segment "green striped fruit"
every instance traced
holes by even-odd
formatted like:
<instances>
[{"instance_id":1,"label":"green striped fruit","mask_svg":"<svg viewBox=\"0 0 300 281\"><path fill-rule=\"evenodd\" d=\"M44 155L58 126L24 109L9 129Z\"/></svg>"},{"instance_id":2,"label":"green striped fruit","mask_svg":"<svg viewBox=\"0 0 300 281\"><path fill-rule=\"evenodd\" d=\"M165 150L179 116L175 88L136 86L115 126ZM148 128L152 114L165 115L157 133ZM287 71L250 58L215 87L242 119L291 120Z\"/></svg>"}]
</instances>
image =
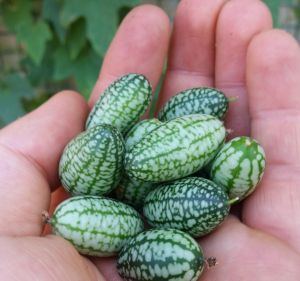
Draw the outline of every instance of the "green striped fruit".
<instances>
[{"instance_id":1,"label":"green striped fruit","mask_svg":"<svg viewBox=\"0 0 300 281\"><path fill-rule=\"evenodd\" d=\"M147 135L130 150L125 153L125 167L126 171L130 177L144 181L155 182L160 182L172 180L187 176L200 169L213 157L218 148L224 141L226 132L222 122L215 117L208 115L196 114L177 118L163 124Z\"/></svg>"},{"instance_id":2,"label":"green striped fruit","mask_svg":"<svg viewBox=\"0 0 300 281\"><path fill-rule=\"evenodd\" d=\"M148 223L153 226L159 228L172 228L184 231L195 237L199 237L208 234L224 221L228 214L230 209L230 204L229 199L224 189L213 182L204 178L192 177L177 180L173 182L164 184L147 195L144 202L144 207L143 211Z\"/></svg>"},{"instance_id":3,"label":"green striped fruit","mask_svg":"<svg viewBox=\"0 0 300 281\"><path fill-rule=\"evenodd\" d=\"M158 119L152 118L154 119L146 119L138 123L130 129L126 136L125 141L125 146L127 151L128 151L138 142L145 136L162 124Z\"/></svg>"},{"instance_id":4,"label":"green striped fruit","mask_svg":"<svg viewBox=\"0 0 300 281\"><path fill-rule=\"evenodd\" d=\"M121 178L122 170L122 165L125 149L123 138L116 128L106 124L102 124L94 127L80 134L69 143L64 150L59 165L59 174L62 184L66 190L74 195L84 194L85 195L101 195L109 192L117 186Z\"/></svg>"},{"instance_id":5,"label":"green striped fruit","mask_svg":"<svg viewBox=\"0 0 300 281\"><path fill-rule=\"evenodd\" d=\"M144 182L137 180L128 178L127 176L124 176L118 186L115 190L115 195L117 199L134 207L137 209L141 209L143 205L144 200L148 193L156 188L157 185L149 182Z\"/></svg>"},{"instance_id":6,"label":"green striped fruit","mask_svg":"<svg viewBox=\"0 0 300 281\"><path fill-rule=\"evenodd\" d=\"M121 250L117 262L117 268L120 275L125 281L136 281L140 280L147 281L196 281L203 270L204 262L203 252L197 242L188 234L178 230L170 229L155 229L138 234L128 242Z\"/></svg>"},{"instance_id":7,"label":"green striped fruit","mask_svg":"<svg viewBox=\"0 0 300 281\"><path fill-rule=\"evenodd\" d=\"M138 213L132 208L120 202L115 201L111 199L95 196L76 196L63 201L56 209L50 221L53 232L71 242L80 253L95 256L111 256L116 254L128 240L143 230L143 223Z\"/></svg>"},{"instance_id":8,"label":"green striped fruit","mask_svg":"<svg viewBox=\"0 0 300 281\"><path fill-rule=\"evenodd\" d=\"M227 192L230 198L238 197L242 199L252 193L263 176L265 165L265 154L263 148L253 139L244 136L242 137L238 137L233 139L224 145L215 158L212 164L210 175L213 181L223 186Z\"/></svg>"},{"instance_id":9,"label":"green striped fruit","mask_svg":"<svg viewBox=\"0 0 300 281\"><path fill-rule=\"evenodd\" d=\"M220 91L214 88L208 88L194 88L183 91L174 96L163 106L158 115L158 119L162 121L167 121L181 116L199 113L202 114L206 114L214 116L220 119L223 119L228 109L228 98Z\"/></svg>"},{"instance_id":10,"label":"green striped fruit","mask_svg":"<svg viewBox=\"0 0 300 281\"><path fill-rule=\"evenodd\" d=\"M100 96L88 117L86 124L87 129L99 124L110 124L118 128L122 133L126 133L139 119L145 112L150 102L152 94L152 89L150 83L143 75L137 74L127 74L113 82Z\"/></svg>"}]
</instances>

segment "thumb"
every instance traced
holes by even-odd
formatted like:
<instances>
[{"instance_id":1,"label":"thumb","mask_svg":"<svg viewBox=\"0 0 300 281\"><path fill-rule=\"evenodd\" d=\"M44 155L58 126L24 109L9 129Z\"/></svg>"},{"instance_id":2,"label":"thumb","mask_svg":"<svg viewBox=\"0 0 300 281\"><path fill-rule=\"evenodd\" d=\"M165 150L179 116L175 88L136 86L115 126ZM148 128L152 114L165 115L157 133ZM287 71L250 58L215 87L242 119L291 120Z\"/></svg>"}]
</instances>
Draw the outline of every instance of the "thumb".
<instances>
[{"instance_id":1,"label":"thumb","mask_svg":"<svg viewBox=\"0 0 300 281\"><path fill-rule=\"evenodd\" d=\"M27 281L36 280L51 281L55 280L90 281L105 281L105 280L91 261L79 255L73 246L68 242L57 236L50 235L45 237L0 237L0 258L1 262L0 269L0 280L20 280Z\"/></svg>"}]
</instances>

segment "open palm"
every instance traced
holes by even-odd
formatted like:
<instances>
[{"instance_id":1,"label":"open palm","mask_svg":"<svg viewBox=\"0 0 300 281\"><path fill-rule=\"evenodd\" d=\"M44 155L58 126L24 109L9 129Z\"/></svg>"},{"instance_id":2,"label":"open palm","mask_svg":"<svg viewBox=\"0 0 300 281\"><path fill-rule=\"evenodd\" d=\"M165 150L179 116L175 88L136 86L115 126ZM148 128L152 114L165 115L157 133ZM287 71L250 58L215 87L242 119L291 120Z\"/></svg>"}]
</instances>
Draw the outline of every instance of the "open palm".
<instances>
[{"instance_id":1,"label":"open palm","mask_svg":"<svg viewBox=\"0 0 300 281\"><path fill-rule=\"evenodd\" d=\"M90 106L94 103L100 93L116 78L129 72L143 73L156 87L168 52L168 66L165 80L159 102L160 106L171 96L183 89L200 86L214 86L221 89L229 96L237 96L238 100L232 104L226 122L227 128L233 129L233 135L250 135L258 140L266 150L267 164L264 178L257 190L242 206L240 220L232 215L215 232L199 241L204 250L206 256L216 256L219 262L218 266L203 273L201 280L219 281L300 280L300 274L300 78L300 50L296 41L284 32L271 29L271 17L265 6L258 0L182 0L177 11L171 40L169 45L171 28L167 17L159 8L147 5L136 8L125 18L107 53L101 72L90 101ZM61 152L68 141L82 130L89 107L77 93L65 91L56 95L40 108L0 131L0 280L101 280L114 281L121 280L116 273L114 258L89 260L80 256L68 242L58 237L50 235L42 237L43 227L41 220L42 211L49 208L51 191L58 186L57 166Z\"/></svg>"}]
</instances>

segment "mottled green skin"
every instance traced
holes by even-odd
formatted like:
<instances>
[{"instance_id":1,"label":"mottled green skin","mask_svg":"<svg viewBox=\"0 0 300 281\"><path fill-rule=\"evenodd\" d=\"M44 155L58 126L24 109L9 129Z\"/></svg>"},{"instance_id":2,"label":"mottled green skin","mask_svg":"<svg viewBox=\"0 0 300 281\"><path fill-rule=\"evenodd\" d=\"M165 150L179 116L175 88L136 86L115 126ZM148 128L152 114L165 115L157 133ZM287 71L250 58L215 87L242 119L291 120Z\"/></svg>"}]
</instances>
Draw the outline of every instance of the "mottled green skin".
<instances>
[{"instance_id":1,"label":"mottled green skin","mask_svg":"<svg viewBox=\"0 0 300 281\"><path fill-rule=\"evenodd\" d=\"M139 234L128 242L121 250L117 262L117 268L120 275L125 281L196 281L202 272L204 265L204 259L202 251L197 242L188 234L178 230L170 229L154 229Z\"/></svg>"},{"instance_id":2,"label":"mottled green skin","mask_svg":"<svg viewBox=\"0 0 300 281\"><path fill-rule=\"evenodd\" d=\"M87 129L99 124L111 124L120 130L124 134L134 125L145 112L151 100L152 94L152 89L150 83L143 75L137 74L127 74L113 82L100 96L90 113L87 120L86 125Z\"/></svg>"},{"instance_id":3,"label":"mottled green skin","mask_svg":"<svg viewBox=\"0 0 300 281\"><path fill-rule=\"evenodd\" d=\"M175 228L186 232L195 237L199 237L208 234L224 221L230 211L229 199L224 189L213 182L204 178L192 177L180 179L173 182L164 184L148 194L145 199L143 211L148 223L153 226L159 228Z\"/></svg>"},{"instance_id":4,"label":"mottled green skin","mask_svg":"<svg viewBox=\"0 0 300 281\"><path fill-rule=\"evenodd\" d=\"M134 207L139 210L142 208L144 201L145 197L147 196L150 191L154 190L157 186L158 185L153 183L140 181L138 180L128 178L130 177L124 176L118 186L115 190L114 193L116 198L121 201Z\"/></svg>"},{"instance_id":5,"label":"mottled green skin","mask_svg":"<svg viewBox=\"0 0 300 281\"><path fill-rule=\"evenodd\" d=\"M116 255L127 241L143 230L144 226L139 214L132 208L120 202L115 201L111 199L95 196L76 196L63 201L56 209L51 219L52 230L55 234L60 236L71 242L74 246L81 254L85 254L93 256L109 256Z\"/></svg>"},{"instance_id":6,"label":"mottled green skin","mask_svg":"<svg viewBox=\"0 0 300 281\"><path fill-rule=\"evenodd\" d=\"M165 105L163 106L158 115L158 119L162 121L167 121L181 116L199 113L202 114L206 114L214 116L220 119L223 119L228 109L228 100L224 94L220 91L214 88L202 87L204 88L194 88L186 90L181 92L169 99Z\"/></svg>"},{"instance_id":7,"label":"mottled green skin","mask_svg":"<svg viewBox=\"0 0 300 281\"><path fill-rule=\"evenodd\" d=\"M146 119L138 123L130 129L126 136L125 141L125 146L127 151L128 151L145 136L162 124L158 119L152 118L154 119Z\"/></svg>"},{"instance_id":8,"label":"mottled green skin","mask_svg":"<svg viewBox=\"0 0 300 281\"><path fill-rule=\"evenodd\" d=\"M125 146L122 136L116 128L106 124L102 124L94 127L80 134L69 143L64 150L59 165L59 175L62 184L67 191L74 195L100 195L108 193L115 188L121 179L123 158L125 151Z\"/></svg>"},{"instance_id":9,"label":"mottled green skin","mask_svg":"<svg viewBox=\"0 0 300 281\"><path fill-rule=\"evenodd\" d=\"M265 166L265 154L263 149L255 140L248 137L237 137L226 143L218 153L213 162L211 168L210 176L213 181L223 186L228 194L230 198L238 197L242 200L253 192L263 175Z\"/></svg>"},{"instance_id":10,"label":"mottled green skin","mask_svg":"<svg viewBox=\"0 0 300 281\"><path fill-rule=\"evenodd\" d=\"M224 141L226 133L222 122L215 117L208 115L196 114L177 118L165 123L147 135L130 150L125 153L125 169L130 177L144 181L155 182L161 182L173 180L187 176L200 169L214 156L218 148Z\"/></svg>"}]
</instances>

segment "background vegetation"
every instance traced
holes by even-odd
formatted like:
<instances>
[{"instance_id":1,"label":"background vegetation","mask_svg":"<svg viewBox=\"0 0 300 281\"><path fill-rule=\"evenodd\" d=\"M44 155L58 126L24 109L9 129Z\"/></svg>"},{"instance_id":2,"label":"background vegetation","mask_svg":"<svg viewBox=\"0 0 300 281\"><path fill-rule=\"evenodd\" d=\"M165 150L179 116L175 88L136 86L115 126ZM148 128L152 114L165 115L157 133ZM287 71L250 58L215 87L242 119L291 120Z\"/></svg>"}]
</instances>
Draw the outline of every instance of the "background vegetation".
<instances>
[{"instance_id":1,"label":"background vegetation","mask_svg":"<svg viewBox=\"0 0 300 281\"><path fill-rule=\"evenodd\" d=\"M0 127L8 123L39 105L60 89L70 88L76 89L87 98L96 80L106 50L120 22L130 9L144 2L153 2L165 8L172 19L178 0L145 1L141 0L91 0L87 1L73 0L0 0ZM275 24L286 28L295 35L299 32L298 21L300 17L300 0L269 0L265 2L270 6L274 19ZM288 25L284 26L284 20Z\"/></svg>"}]
</instances>

